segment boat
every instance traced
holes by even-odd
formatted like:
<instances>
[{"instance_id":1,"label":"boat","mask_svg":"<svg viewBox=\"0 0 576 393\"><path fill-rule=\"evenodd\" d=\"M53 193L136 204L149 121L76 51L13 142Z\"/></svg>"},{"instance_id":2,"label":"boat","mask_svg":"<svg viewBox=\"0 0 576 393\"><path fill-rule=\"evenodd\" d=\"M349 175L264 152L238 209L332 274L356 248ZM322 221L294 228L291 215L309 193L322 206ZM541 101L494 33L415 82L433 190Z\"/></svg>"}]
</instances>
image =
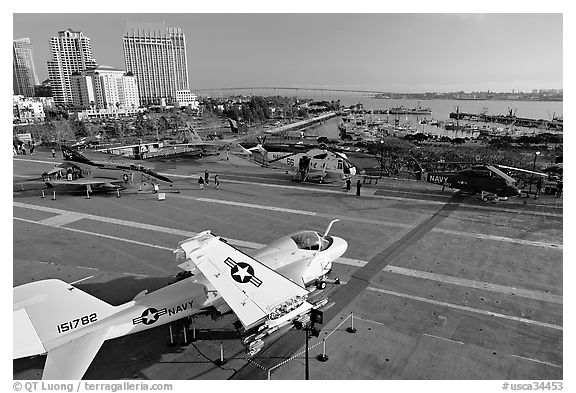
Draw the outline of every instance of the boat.
<instances>
[{"instance_id":1,"label":"boat","mask_svg":"<svg viewBox=\"0 0 576 393\"><path fill-rule=\"evenodd\" d=\"M430 115L433 111L429 108L423 108L419 106L416 108L407 108L403 106L398 106L400 107L395 107L388 109L387 113L390 114L394 114L415 115Z\"/></svg>"}]
</instances>

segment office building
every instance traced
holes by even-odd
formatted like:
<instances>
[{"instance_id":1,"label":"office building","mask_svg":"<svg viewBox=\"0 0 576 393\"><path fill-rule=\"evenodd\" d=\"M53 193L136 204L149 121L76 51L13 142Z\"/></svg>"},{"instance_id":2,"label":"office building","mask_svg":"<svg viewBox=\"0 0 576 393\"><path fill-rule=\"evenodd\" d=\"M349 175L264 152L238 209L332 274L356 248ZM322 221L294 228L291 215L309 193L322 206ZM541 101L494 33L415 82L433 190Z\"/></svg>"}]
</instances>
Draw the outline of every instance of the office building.
<instances>
[{"instance_id":1,"label":"office building","mask_svg":"<svg viewBox=\"0 0 576 393\"><path fill-rule=\"evenodd\" d=\"M196 95L189 90L177 90L176 93L176 103L178 107L189 107L192 109L197 109L199 104Z\"/></svg>"},{"instance_id":2,"label":"office building","mask_svg":"<svg viewBox=\"0 0 576 393\"><path fill-rule=\"evenodd\" d=\"M104 109L135 108L139 108L138 89L136 79L133 75L117 68L102 65L95 68L73 73L70 78L71 82L72 104L75 109Z\"/></svg>"},{"instance_id":3,"label":"office building","mask_svg":"<svg viewBox=\"0 0 576 393\"><path fill-rule=\"evenodd\" d=\"M39 99L22 95L13 95L13 124L19 124L42 123L45 119L45 115L43 102Z\"/></svg>"},{"instance_id":4,"label":"office building","mask_svg":"<svg viewBox=\"0 0 576 393\"><path fill-rule=\"evenodd\" d=\"M96 62L92 56L90 38L86 37L81 31L75 31L68 29L59 32L57 37L51 37L50 42L51 59L47 63L50 82L55 103L59 105L69 106L73 103L71 82L70 77L73 73L96 67Z\"/></svg>"},{"instance_id":5,"label":"office building","mask_svg":"<svg viewBox=\"0 0 576 393\"><path fill-rule=\"evenodd\" d=\"M13 41L13 90L14 94L32 98L34 95L34 86L39 84L39 80L34 67L32 46L29 38L22 38Z\"/></svg>"},{"instance_id":6,"label":"office building","mask_svg":"<svg viewBox=\"0 0 576 393\"><path fill-rule=\"evenodd\" d=\"M185 36L180 28L168 28L161 26L145 27L128 26L123 39L126 72L131 72L137 79L139 93L141 105L158 105L162 103L172 104L176 103L176 92L182 90L189 90Z\"/></svg>"}]
</instances>

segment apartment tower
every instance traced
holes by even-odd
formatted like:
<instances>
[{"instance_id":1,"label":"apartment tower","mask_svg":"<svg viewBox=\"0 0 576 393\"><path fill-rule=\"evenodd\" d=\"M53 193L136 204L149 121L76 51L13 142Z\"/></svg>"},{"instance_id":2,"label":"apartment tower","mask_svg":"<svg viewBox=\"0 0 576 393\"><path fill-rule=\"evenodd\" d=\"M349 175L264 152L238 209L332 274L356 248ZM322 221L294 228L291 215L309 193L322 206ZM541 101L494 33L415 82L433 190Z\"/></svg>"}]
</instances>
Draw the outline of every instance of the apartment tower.
<instances>
[{"instance_id":1,"label":"apartment tower","mask_svg":"<svg viewBox=\"0 0 576 393\"><path fill-rule=\"evenodd\" d=\"M125 64L126 71L131 73L136 77L141 105L151 105L172 104L176 102L176 91L189 90L185 36L180 28L167 28L163 25L145 27L127 26L123 41Z\"/></svg>"},{"instance_id":2,"label":"apartment tower","mask_svg":"<svg viewBox=\"0 0 576 393\"><path fill-rule=\"evenodd\" d=\"M83 72L76 72L71 75L71 82L73 102L74 108L83 109L138 108L139 104L137 83L134 76L122 70L104 65L101 65L93 69L89 69Z\"/></svg>"},{"instance_id":3,"label":"apartment tower","mask_svg":"<svg viewBox=\"0 0 576 393\"><path fill-rule=\"evenodd\" d=\"M75 31L69 29L59 32L57 37L50 38L50 43L51 60L47 61L49 77L51 84L53 97L56 105L72 105L73 101L70 77L74 72L79 73L87 69L91 69L97 66L96 62L92 56L90 38L84 36L81 31Z\"/></svg>"},{"instance_id":4,"label":"apartment tower","mask_svg":"<svg viewBox=\"0 0 576 393\"><path fill-rule=\"evenodd\" d=\"M22 38L13 41L13 93L16 95L22 95L28 97L34 97L34 86L40 84L35 69L33 60L32 47L29 38Z\"/></svg>"}]
</instances>

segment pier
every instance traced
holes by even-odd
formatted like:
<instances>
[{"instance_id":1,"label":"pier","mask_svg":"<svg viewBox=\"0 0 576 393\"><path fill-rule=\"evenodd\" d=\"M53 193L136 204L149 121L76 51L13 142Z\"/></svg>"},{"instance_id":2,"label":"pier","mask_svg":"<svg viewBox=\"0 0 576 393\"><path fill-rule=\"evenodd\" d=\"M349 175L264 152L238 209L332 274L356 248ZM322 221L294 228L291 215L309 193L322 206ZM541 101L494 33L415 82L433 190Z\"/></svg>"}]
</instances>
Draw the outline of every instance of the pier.
<instances>
[{"instance_id":1,"label":"pier","mask_svg":"<svg viewBox=\"0 0 576 393\"><path fill-rule=\"evenodd\" d=\"M310 126L314 124L319 123L334 117L338 115L332 111L325 114L316 117L303 120L293 123L271 128L265 131L265 133L270 134L279 134L286 133L289 131L296 131L301 130Z\"/></svg>"},{"instance_id":2,"label":"pier","mask_svg":"<svg viewBox=\"0 0 576 393\"><path fill-rule=\"evenodd\" d=\"M450 118L458 120L465 120L512 125L530 128L548 129L558 131L563 131L563 120L555 118L551 120L539 119L534 119L517 117L511 114L505 115L489 115L482 113L478 114L474 114L458 112L452 112L449 116Z\"/></svg>"}]
</instances>

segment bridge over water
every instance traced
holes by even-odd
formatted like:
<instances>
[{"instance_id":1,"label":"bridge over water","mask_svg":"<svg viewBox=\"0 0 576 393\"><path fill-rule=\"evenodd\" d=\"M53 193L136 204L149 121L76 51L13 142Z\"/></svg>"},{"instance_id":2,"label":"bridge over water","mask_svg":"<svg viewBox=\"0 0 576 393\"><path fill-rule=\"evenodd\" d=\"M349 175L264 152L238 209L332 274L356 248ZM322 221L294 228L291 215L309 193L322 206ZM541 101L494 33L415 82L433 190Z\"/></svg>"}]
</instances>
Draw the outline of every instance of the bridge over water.
<instances>
[{"instance_id":1,"label":"bridge over water","mask_svg":"<svg viewBox=\"0 0 576 393\"><path fill-rule=\"evenodd\" d=\"M256 92L268 91L275 95L282 93L287 93L317 96L347 96L373 96L377 94L388 95L392 95L393 93L381 91L373 90L344 89L326 88L293 87L271 87L228 87L220 88L198 89L191 89L195 92L200 93L216 93L221 94L225 92L241 92L253 94Z\"/></svg>"}]
</instances>

